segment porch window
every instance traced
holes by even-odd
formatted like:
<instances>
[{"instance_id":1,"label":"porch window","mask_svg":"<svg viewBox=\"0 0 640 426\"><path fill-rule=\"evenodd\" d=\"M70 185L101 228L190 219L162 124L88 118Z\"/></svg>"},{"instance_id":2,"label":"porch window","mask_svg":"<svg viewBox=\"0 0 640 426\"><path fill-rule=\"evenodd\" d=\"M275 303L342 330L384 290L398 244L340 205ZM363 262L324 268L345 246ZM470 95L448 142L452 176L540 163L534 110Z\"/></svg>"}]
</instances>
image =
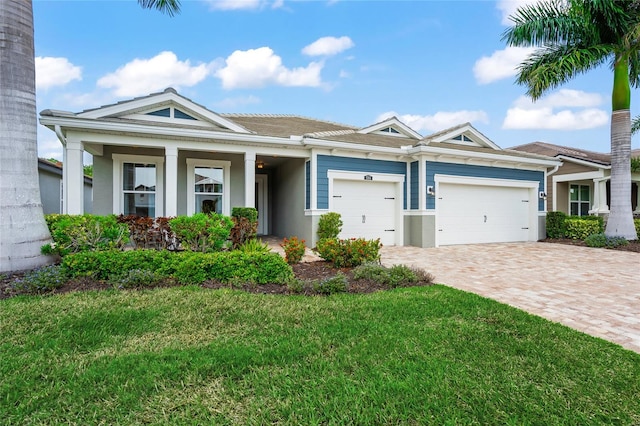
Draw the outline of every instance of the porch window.
<instances>
[{"instance_id":1,"label":"porch window","mask_svg":"<svg viewBox=\"0 0 640 426\"><path fill-rule=\"evenodd\" d=\"M134 215L144 217L150 217L163 216L162 205L163 201L162 192L163 171L162 166L164 158L141 156L113 154L114 168L113 174L114 180L114 214Z\"/></svg>"},{"instance_id":2,"label":"porch window","mask_svg":"<svg viewBox=\"0 0 640 426\"><path fill-rule=\"evenodd\" d=\"M230 214L229 177L230 162L226 161L187 159L188 171L188 177L187 182L188 188L188 206L187 213L190 215L197 213L209 213L213 212L228 215Z\"/></svg>"},{"instance_id":3,"label":"porch window","mask_svg":"<svg viewBox=\"0 0 640 426\"><path fill-rule=\"evenodd\" d=\"M590 187L587 185L570 185L570 214L578 216L585 216L589 214L590 206Z\"/></svg>"}]
</instances>

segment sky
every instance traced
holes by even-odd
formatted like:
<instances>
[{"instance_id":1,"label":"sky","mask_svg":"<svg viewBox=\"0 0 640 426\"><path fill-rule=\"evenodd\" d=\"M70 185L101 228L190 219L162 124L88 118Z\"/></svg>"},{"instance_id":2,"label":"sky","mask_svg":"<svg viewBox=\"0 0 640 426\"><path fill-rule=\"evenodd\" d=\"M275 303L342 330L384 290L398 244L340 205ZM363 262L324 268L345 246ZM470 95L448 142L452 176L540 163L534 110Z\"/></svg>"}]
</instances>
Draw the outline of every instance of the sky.
<instances>
[{"instance_id":1,"label":"sky","mask_svg":"<svg viewBox=\"0 0 640 426\"><path fill-rule=\"evenodd\" d=\"M366 127L393 115L424 136L468 121L502 149L537 141L609 153L612 73L606 64L565 84L534 103L526 95L526 87L515 84L516 67L533 51L529 48L509 47L500 39L509 25L509 17L519 5L533 0L412 1L330 0L183 0L181 13L173 17L141 8L135 0L83 1L34 0L37 108L76 112L157 92L172 86L182 95L217 113L293 114L362 127ZM62 148L53 131L38 126L39 157L62 159ZM632 116L640 114L635 102L637 91L632 92ZM632 140L632 149L640 148L640 136Z\"/></svg>"}]
</instances>

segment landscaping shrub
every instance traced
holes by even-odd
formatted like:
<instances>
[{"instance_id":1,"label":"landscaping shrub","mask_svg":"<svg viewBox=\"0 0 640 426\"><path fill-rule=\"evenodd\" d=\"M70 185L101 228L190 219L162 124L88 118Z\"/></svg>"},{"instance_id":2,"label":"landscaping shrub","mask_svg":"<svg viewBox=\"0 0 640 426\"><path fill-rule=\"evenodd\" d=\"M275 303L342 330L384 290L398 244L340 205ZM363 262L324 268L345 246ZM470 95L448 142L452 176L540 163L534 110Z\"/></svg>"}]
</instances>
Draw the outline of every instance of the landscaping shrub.
<instances>
[{"instance_id":1,"label":"landscaping shrub","mask_svg":"<svg viewBox=\"0 0 640 426\"><path fill-rule=\"evenodd\" d=\"M343 223L341 219L341 214L334 212L329 212L320 216L318 225L317 234L320 240L325 239L332 239L337 238L342 228Z\"/></svg>"},{"instance_id":2,"label":"landscaping shrub","mask_svg":"<svg viewBox=\"0 0 640 426\"><path fill-rule=\"evenodd\" d=\"M238 250L247 253L267 253L271 251L271 249L267 243L265 243L261 240L256 239L252 239L247 241L238 248Z\"/></svg>"},{"instance_id":3,"label":"landscaping shrub","mask_svg":"<svg viewBox=\"0 0 640 426\"><path fill-rule=\"evenodd\" d=\"M165 278L173 275L179 263L183 262L192 253L175 253L167 251L160 251L149 249L140 250L91 252L74 253L64 257L62 261L62 267L66 274L72 278L86 276L101 280L117 279L136 269L153 271L160 278Z\"/></svg>"},{"instance_id":4,"label":"landscaping shrub","mask_svg":"<svg viewBox=\"0 0 640 426\"><path fill-rule=\"evenodd\" d=\"M332 262L335 267L348 267L357 266L367 262L379 262L379 251L382 246L379 239L373 240L366 240L362 238L342 239L330 239L321 239L317 244L316 251L320 257L328 261Z\"/></svg>"},{"instance_id":5,"label":"landscaping shrub","mask_svg":"<svg viewBox=\"0 0 640 426\"><path fill-rule=\"evenodd\" d=\"M348 283L346 276L343 273L339 272L334 276L315 283L312 288L318 293L328 295L338 293L343 293L347 291Z\"/></svg>"},{"instance_id":6,"label":"landscaping shrub","mask_svg":"<svg viewBox=\"0 0 640 426\"><path fill-rule=\"evenodd\" d=\"M41 249L43 254L56 254L62 256L72 253L76 253L84 251L95 251L115 249L121 249L128 241L128 230L126 225L118 223L115 215L101 216L88 214L80 215L53 214L44 216L54 243L43 245Z\"/></svg>"},{"instance_id":7,"label":"landscaping shrub","mask_svg":"<svg viewBox=\"0 0 640 426\"><path fill-rule=\"evenodd\" d=\"M233 227L231 230L230 236L232 243L232 248L235 249L242 245L246 242L256 237L258 224L257 220L258 216L258 212L255 208L247 207L234 207L232 210L232 215Z\"/></svg>"},{"instance_id":8,"label":"landscaping shrub","mask_svg":"<svg viewBox=\"0 0 640 426\"><path fill-rule=\"evenodd\" d=\"M627 245L628 241L622 237L611 237L607 236L603 233L599 233L590 235L584 239L586 245L590 247L599 247L614 248L620 246Z\"/></svg>"},{"instance_id":9,"label":"landscaping shrub","mask_svg":"<svg viewBox=\"0 0 640 426\"><path fill-rule=\"evenodd\" d=\"M138 249L152 248L159 249L172 249L176 248L177 243L175 234L171 229L169 222L172 218L166 217L161 217L155 218L132 215L119 215L116 221L128 225L130 238L134 245Z\"/></svg>"},{"instance_id":10,"label":"landscaping shrub","mask_svg":"<svg viewBox=\"0 0 640 426\"><path fill-rule=\"evenodd\" d=\"M53 265L49 266L45 266L26 273L23 277L14 284L14 288L21 293L38 294L48 292L60 287L66 282L67 277L62 268L57 265Z\"/></svg>"},{"instance_id":11,"label":"landscaping shrub","mask_svg":"<svg viewBox=\"0 0 640 426\"><path fill-rule=\"evenodd\" d=\"M429 283L433 283L433 276L421 269L413 268L403 265L397 265L387 268L379 264L371 263L366 263L356 267L353 271L353 275L354 279L366 279L374 281L392 288L394 288L420 282Z\"/></svg>"},{"instance_id":12,"label":"landscaping shrub","mask_svg":"<svg viewBox=\"0 0 640 426\"><path fill-rule=\"evenodd\" d=\"M547 237L552 238L564 238L566 231L564 224L565 220L567 216L565 213L558 211L547 212L546 219L546 229Z\"/></svg>"},{"instance_id":13,"label":"landscaping shrub","mask_svg":"<svg viewBox=\"0 0 640 426\"><path fill-rule=\"evenodd\" d=\"M640 219L634 219L634 223L637 235L637 239L640 240Z\"/></svg>"},{"instance_id":14,"label":"landscaping shrub","mask_svg":"<svg viewBox=\"0 0 640 426\"><path fill-rule=\"evenodd\" d=\"M298 294L304 292L305 282L306 281L293 277L286 281L287 290L288 289L291 293L295 293Z\"/></svg>"},{"instance_id":15,"label":"landscaping shrub","mask_svg":"<svg viewBox=\"0 0 640 426\"><path fill-rule=\"evenodd\" d=\"M284 238L282 243L280 244L283 248L285 252L285 259L288 264L292 264L299 263L302 259L305 253L306 248L305 245L305 240L301 240L294 236L289 239Z\"/></svg>"},{"instance_id":16,"label":"landscaping shrub","mask_svg":"<svg viewBox=\"0 0 640 426\"><path fill-rule=\"evenodd\" d=\"M237 279L258 284L276 283L283 284L294 275L291 268L278 253L246 253L239 251L211 253L204 254L195 253L179 264L174 277L181 283L188 284L199 284L208 279L216 280L227 283Z\"/></svg>"},{"instance_id":17,"label":"landscaping shrub","mask_svg":"<svg viewBox=\"0 0 640 426\"><path fill-rule=\"evenodd\" d=\"M216 213L198 213L191 216L180 216L169 220L170 227L184 248L196 252L209 252L220 251L224 246L229 237L233 222L229 217Z\"/></svg>"},{"instance_id":18,"label":"landscaping shrub","mask_svg":"<svg viewBox=\"0 0 640 426\"><path fill-rule=\"evenodd\" d=\"M601 217L593 216L587 216L583 217L569 217L564 220L565 233L565 237L573 239L583 240L590 235L604 232L603 231L603 222ZM592 219L586 219L588 218L594 218Z\"/></svg>"}]
</instances>

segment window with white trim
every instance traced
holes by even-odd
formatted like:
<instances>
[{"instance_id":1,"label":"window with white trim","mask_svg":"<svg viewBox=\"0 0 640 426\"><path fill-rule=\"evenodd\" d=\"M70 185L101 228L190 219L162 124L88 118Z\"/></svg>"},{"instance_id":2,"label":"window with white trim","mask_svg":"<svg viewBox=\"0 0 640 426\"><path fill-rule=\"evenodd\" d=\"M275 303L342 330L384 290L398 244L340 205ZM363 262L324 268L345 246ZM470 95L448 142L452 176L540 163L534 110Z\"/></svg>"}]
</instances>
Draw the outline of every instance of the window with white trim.
<instances>
[{"instance_id":1,"label":"window with white trim","mask_svg":"<svg viewBox=\"0 0 640 426\"><path fill-rule=\"evenodd\" d=\"M162 186L163 178L163 157L153 157L129 155L113 154L114 170L113 176L114 180L113 189L114 213L119 214L147 217L157 217L163 215L163 190Z\"/></svg>"},{"instance_id":2,"label":"window with white trim","mask_svg":"<svg viewBox=\"0 0 640 426\"><path fill-rule=\"evenodd\" d=\"M230 162L217 160L187 159L188 172L187 179L187 213L190 215L201 212L206 213L213 212L228 215L230 214L230 192L229 188L230 174Z\"/></svg>"},{"instance_id":3,"label":"window with white trim","mask_svg":"<svg viewBox=\"0 0 640 426\"><path fill-rule=\"evenodd\" d=\"M570 214L578 216L585 216L589 214L590 206L590 185L583 185L571 184L570 187Z\"/></svg>"}]
</instances>

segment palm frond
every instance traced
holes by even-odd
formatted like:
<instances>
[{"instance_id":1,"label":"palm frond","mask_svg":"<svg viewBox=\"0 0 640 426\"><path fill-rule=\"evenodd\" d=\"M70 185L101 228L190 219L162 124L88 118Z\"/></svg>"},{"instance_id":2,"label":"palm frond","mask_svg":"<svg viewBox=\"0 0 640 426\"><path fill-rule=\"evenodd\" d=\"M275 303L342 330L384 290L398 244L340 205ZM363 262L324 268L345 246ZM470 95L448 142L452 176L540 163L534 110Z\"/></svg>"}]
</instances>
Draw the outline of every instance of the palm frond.
<instances>
[{"instance_id":1,"label":"palm frond","mask_svg":"<svg viewBox=\"0 0 640 426\"><path fill-rule=\"evenodd\" d=\"M629 78L630 86L636 88L640 87L640 52L636 51L629 55Z\"/></svg>"},{"instance_id":2,"label":"palm frond","mask_svg":"<svg viewBox=\"0 0 640 426\"><path fill-rule=\"evenodd\" d=\"M606 62L613 54L612 47L607 45L583 46L552 45L538 49L518 67L517 83L527 87L527 94L535 100L539 98L549 90L559 87L576 76L584 73Z\"/></svg>"},{"instance_id":3,"label":"palm frond","mask_svg":"<svg viewBox=\"0 0 640 426\"><path fill-rule=\"evenodd\" d=\"M139 5L146 9L155 9L170 16L174 16L176 14L180 12L180 0L138 0Z\"/></svg>"},{"instance_id":4,"label":"palm frond","mask_svg":"<svg viewBox=\"0 0 640 426\"><path fill-rule=\"evenodd\" d=\"M536 3L523 6L519 8L508 18L515 24L502 34L502 40L513 46L539 46L550 44L562 43L568 40L572 40L577 37L576 30L585 26L585 22L578 16L572 16L566 3L550 0L545 0Z\"/></svg>"},{"instance_id":5,"label":"palm frond","mask_svg":"<svg viewBox=\"0 0 640 426\"><path fill-rule=\"evenodd\" d=\"M638 133L636 132L640 131L640 116L637 116L633 118L631 124L631 133L632 135Z\"/></svg>"}]
</instances>

